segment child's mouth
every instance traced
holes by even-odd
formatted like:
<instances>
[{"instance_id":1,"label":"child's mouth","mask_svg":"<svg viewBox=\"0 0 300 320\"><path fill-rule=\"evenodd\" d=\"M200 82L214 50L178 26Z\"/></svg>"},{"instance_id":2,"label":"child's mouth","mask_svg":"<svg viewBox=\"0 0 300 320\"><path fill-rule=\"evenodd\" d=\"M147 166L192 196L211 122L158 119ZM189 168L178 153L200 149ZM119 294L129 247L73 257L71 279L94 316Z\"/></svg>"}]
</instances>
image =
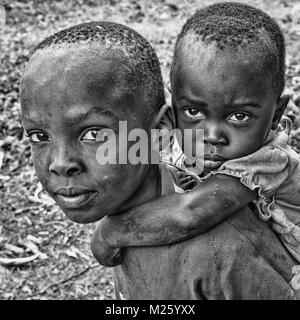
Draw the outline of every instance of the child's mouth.
<instances>
[{"instance_id":1,"label":"child's mouth","mask_svg":"<svg viewBox=\"0 0 300 320\"><path fill-rule=\"evenodd\" d=\"M225 161L218 161L204 160L204 168L209 169L216 169L220 167L223 163Z\"/></svg>"},{"instance_id":2,"label":"child's mouth","mask_svg":"<svg viewBox=\"0 0 300 320\"><path fill-rule=\"evenodd\" d=\"M204 168L207 169L218 169L226 160L224 158L217 155L205 155L204 158Z\"/></svg>"},{"instance_id":3,"label":"child's mouth","mask_svg":"<svg viewBox=\"0 0 300 320\"><path fill-rule=\"evenodd\" d=\"M92 200L93 199L94 199L98 192L91 190L82 189L74 188L62 188L55 192L55 194L59 205L66 209L78 209L82 207Z\"/></svg>"}]
</instances>

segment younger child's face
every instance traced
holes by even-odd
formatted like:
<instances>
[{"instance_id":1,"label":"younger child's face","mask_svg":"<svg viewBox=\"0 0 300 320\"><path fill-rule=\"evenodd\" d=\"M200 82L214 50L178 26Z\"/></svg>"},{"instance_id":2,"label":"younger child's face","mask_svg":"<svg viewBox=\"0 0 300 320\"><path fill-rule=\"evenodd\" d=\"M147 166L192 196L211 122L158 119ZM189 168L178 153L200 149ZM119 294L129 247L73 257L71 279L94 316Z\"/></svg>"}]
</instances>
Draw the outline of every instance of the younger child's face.
<instances>
[{"instance_id":1,"label":"younger child's face","mask_svg":"<svg viewBox=\"0 0 300 320\"><path fill-rule=\"evenodd\" d=\"M130 94L123 90L126 85L126 75L119 71L123 68L118 60L90 54L92 52L77 49L73 52L62 49L57 51L49 50L42 53L38 53L31 59L21 82L20 94L21 98L22 119L25 130L31 141L33 161L38 176L44 187L71 220L83 223L92 222L100 219L107 214L118 212L130 197L141 184L145 176L146 167L141 165L113 164L101 165L97 162L96 155L98 147L104 142L96 141L97 132L101 129L113 129L118 140L119 121L127 120L128 132L132 129L138 127L143 128L143 112L137 112L139 106L145 106L143 93ZM127 145L119 145L116 152L118 160L119 150L130 148L130 141Z\"/></svg>"},{"instance_id":2,"label":"younger child's face","mask_svg":"<svg viewBox=\"0 0 300 320\"><path fill-rule=\"evenodd\" d=\"M179 129L203 129L205 138L204 153L204 172L217 169L224 161L245 156L255 151L261 147L270 129L278 101L275 91L272 87L270 74L264 70L259 62L229 50L224 51L217 49L213 44L204 48L198 48L198 51L184 50L179 58L177 70L173 80L172 93L172 101L178 120Z\"/></svg>"}]
</instances>

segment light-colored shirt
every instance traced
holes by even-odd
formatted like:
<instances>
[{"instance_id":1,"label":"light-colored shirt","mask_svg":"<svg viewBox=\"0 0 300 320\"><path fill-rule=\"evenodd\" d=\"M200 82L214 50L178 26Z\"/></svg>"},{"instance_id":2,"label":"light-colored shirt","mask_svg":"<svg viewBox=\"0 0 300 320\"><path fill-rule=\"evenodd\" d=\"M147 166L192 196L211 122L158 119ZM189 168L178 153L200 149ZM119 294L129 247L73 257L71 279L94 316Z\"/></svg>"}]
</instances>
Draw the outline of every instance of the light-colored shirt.
<instances>
[{"instance_id":1,"label":"light-colored shirt","mask_svg":"<svg viewBox=\"0 0 300 320\"><path fill-rule=\"evenodd\" d=\"M257 190L258 194L258 200L254 202L257 206L260 218L271 223L273 230L280 235L280 237L287 248L298 261L300 264L300 156L289 146L288 142L291 125L289 119L284 119L276 132L272 131L263 147L254 153L245 157L225 162L217 172L238 177L242 183L252 190Z\"/></svg>"},{"instance_id":2,"label":"light-colored shirt","mask_svg":"<svg viewBox=\"0 0 300 320\"><path fill-rule=\"evenodd\" d=\"M258 200L254 202L258 209L259 217L265 221L269 221L273 229L280 237L286 247L297 260L300 264L300 157L291 147L288 143L291 126L290 118L284 117L275 131L271 130L263 146L255 152L244 157L227 161L223 163L219 169L211 172L200 180L207 180L211 175L220 174L225 174L239 178L242 184L253 190L257 190ZM173 160L177 166L180 166L190 172L194 168L187 168L185 164L185 156L177 151L176 156L173 156Z\"/></svg>"}]
</instances>

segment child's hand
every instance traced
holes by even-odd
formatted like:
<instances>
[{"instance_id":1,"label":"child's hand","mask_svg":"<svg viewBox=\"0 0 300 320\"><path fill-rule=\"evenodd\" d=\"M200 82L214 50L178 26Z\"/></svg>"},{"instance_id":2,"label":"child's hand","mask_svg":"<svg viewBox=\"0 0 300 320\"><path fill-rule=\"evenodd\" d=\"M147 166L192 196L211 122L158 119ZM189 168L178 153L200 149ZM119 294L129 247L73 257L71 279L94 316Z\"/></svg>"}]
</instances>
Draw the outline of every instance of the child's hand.
<instances>
[{"instance_id":1,"label":"child's hand","mask_svg":"<svg viewBox=\"0 0 300 320\"><path fill-rule=\"evenodd\" d=\"M185 173L179 173L179 177L180 185L181 188L186 191L187 190L191 190L197 186L197 182L195 178L192 176Z\"/></svg>"},{"instance_id":2,"label":"child's hand","mask_svg":"<svg viewBox=\"0 0 300 320\"><path fill-rule=\"evenodd\" d=\"M105 240L102 236L101 230L106 227L105 226L105 219L101 220L103 221L100 221L95 231L92 239L91 246L92 252L97 261L102 265L108 267L113 267L122 264L121 249L119 248L115 248L110 246Z\"/></svg>"},{"instance_id":3,"label":"child's hand","mask_svg":"<svg viewBox=\"0 0 300 320\"><path fill-rule=\"evenodd\" d=\"M119 248L106 247L98 241L97 247L97 251L96 255L93 249L92 249L94 256L98 262L102 265L106 267L114 267L121 264L122 263L121 254L121 249Z\"/></svg>"}]
</instances>

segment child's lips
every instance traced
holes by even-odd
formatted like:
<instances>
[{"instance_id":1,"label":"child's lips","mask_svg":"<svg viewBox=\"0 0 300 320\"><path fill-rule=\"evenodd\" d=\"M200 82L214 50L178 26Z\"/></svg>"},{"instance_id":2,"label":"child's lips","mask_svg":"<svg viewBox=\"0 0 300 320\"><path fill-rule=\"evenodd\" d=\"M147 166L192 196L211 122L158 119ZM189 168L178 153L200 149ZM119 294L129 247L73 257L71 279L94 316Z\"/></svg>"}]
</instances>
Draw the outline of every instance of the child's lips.
<instances>
[{"instance_id":1,"label":"child's lips","mask_svg":"<svg viewBox=\"0 0 300 320\"><path fill-rule=\"evenodd\" d=\"M61 188L55 192L55 195L57 199L59 204L64 208L69 209L78 209L85 205L92 200L96 196L98 192L93 190L82 189L78 188Z\"/></svg>"},{"instance_id":2,"label":"child's lips","mask_svg":"<svg viewBox=\"0 0 300 320\"><path fill-rule=\"evenodd\" d=\"M223 161L218 161L204 160L204 168L214 169L218 169L223 163Z\"/></svg>"},{"instance_id":3,"label":"child's lips","mask_svg":"<svg viewBox=\"0 0 300 320\"><path fill-rule=\"evenodd\" d=\"M220 167L220 166L227 160L222 157L217 155L213 155L209 154L210 155L204 155L204 168L212 169L216 169Z\"/></svg>"}]
</instances>

